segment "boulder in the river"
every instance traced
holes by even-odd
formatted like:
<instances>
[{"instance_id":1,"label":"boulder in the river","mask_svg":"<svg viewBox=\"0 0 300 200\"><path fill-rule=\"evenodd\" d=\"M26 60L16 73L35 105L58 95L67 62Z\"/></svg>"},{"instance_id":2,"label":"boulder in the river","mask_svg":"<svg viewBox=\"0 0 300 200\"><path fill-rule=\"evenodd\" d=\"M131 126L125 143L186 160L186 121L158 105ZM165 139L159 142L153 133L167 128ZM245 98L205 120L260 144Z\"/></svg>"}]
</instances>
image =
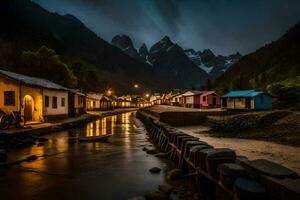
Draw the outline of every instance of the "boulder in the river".
<instances>
[{"instance_id":1,"label":"boulder in the river","mask_svg":"<svg viewBox=\"0 0 300 200\"><path fill-rule=\"evenodd\" d=\"M7 158L7 153L5 149L0 149L0 162L6 162Z\"/></svg>"},{"instance_id":2,"label":"boulder in the river","mask_svg":"<svg viewBox=\"0 0 300 200\"><path fill-rule=\"evenodd\" d=\"M160 184L158 188L159 190L163 192L168 194L172 191L173 187L172 185L171 187L171 185L167 183L162 183L164 184Z\"/></svg>"},{"instance_id":3,"label":"boulder in the river","mask_svg":"<svg viewBox=\"0 0 300 200\"><path fill-rule=\"evenodd\" d=\"M148 154L157 154L158 152L156 149L152 148L153 149L149 149L145 152Z\"/></svg>"},{"instance_id":4,"label":"boulder in the river","mask_svg":"<svg viewBox=\"0 0 300 200\"><path fill-rule=\"evenodd\" d=\"M167 179L169 180L173 180L179 178L183 177L182 176L182 171L179 169L174 169L169 171L168 171L167 175Z\"/></svg>"},{"instance_id":5,"label":"boulder in the river","mask_svg":"<svg viewBox=\"0 0 300 200\"><path fill-rule=\"evenodd\" d=\"M37 159L37 156L35 155L31 155L27 157L23 160L29 162Z\"/></svg>"},{"instance_id":6,"label":"boulder in the river","mask_svg":"<svg viewBox=\"0 0 300 200\"><path fill-rule=\"evenodd\" d=\"M148 151L149 149L147 147L143 147L142 151L143 150L144 151Z\"/></svg>"},{"instance_id":7,"label":"boulder in the river","mask_svg":"<svg viewBox=\"0 0 300 200\"><path fill-rule=\"evenodd\" d=\"M155 153L155 157L163 158L167 158L168 157L168 153L161 152L156 154Z\"/></svg>"},{"instance_id":8,"label":"boulder in the river","mask_svg":"<svg viewBox=\"0 0 300 200\"><path fill-rule=\"evenodd\" d=\"M154 167L148 170L152 173L160 173L161 169L162 168Z\"/></svg>"}]
</instances>

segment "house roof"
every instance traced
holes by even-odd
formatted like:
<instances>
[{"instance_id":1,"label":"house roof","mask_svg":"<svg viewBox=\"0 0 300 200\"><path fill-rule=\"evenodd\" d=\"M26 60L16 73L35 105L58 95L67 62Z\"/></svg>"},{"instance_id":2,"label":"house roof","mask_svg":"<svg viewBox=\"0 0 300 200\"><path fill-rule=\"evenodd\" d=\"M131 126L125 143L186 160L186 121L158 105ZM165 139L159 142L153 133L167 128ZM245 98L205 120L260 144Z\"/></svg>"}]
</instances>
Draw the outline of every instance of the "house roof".
<instances>
[{"instance_id":1,"label":"house roof","mask_svg":"<svg viewBox=\"0 0 300 200\"><path fill-rule=\"evenodd\" d=\"M91 98L95 100L101 100L102 99L104 95L101 93L88 93L87 96L89 98Z\"/></svg>"},{"instance_id":2,"label":"house roof","mask_svg":"<svg viewBox=\"0 0 300 200\"><path fill-rule=\"evenodd\" d=\"M237 91L232 91L221 97L253 97L261 94L265 94L261 91L255 90L241 90Z\"/></svg>"},{"instance_id":3,"label":"house roof","mask_svg":"<svg viewBox=\"0 0 300 200\"><path fill-rule=\"evenodd\" d=\"M192 91L188 91L182 94L184 96L192 96L201 94L206 91L202 91L190 90Z\"/></svg>"},{"instance_id":4,"label":"house roof","mask_svg":"<svg viewBox=\"0 0 300 200\"><path fill-rule=\"evenodd\" d=\"M2 74L2 75L15 80L16 81L21 82L21 83L44 88L60 90L68 90L68 89L60 85L45 79L28 76L16 73L3 70L0 70L0 74Z\"/></svg>"},{"instance_id":5,"label":"house roof","mask_svg":"<svg viewBox=\"0 0 300 200\"><path fill-rule=\"evenodd\" d=\"M203 91L203 94L200 95L206 96L212 94L216 93L214 92L216 91Z\"/></svg>"}]
</instances>

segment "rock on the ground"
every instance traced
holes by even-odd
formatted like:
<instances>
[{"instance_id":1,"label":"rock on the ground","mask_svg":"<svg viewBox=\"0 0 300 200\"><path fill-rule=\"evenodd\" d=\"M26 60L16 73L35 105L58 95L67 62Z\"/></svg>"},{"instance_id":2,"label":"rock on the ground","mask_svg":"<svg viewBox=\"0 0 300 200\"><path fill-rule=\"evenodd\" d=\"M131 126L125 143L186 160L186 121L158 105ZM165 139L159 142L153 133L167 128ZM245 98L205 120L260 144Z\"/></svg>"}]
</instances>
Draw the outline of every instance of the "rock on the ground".
<instances>
[{"instance_id":1,"label":"rock on the ground","mask_svg":"<svg viewBox=\"0 0 300 200\"><path fill-rule=\"evenodd\" d=\"M154 167L148 170L152 173L160 173L161 169L157 167Z\"/></svg>"},{"instance_id":2,"label":"rock on the ground","mask_svg":"<svg viewBox=\"0 0 300 200\"><path fill-rule=\"evenodd\" d=\"M162 152L155 154L155 157L163 158L167 158L168 157L168 153L165 153Z\"/></svg>"},{"instance_id":3,"label":"rock on the ground","mask_svg":"<svg viewBox=\"0 0 300 200\"><path fill-rule=\"evenodd\" d=\"M173 188L174 187L169 184L165 183L161 184L160 184L158 188L159 190L163 192L169 194L172 190Z\"/></svg>"},{"instance_id":4,"label":"rock on the ground","mask_svg":"<svg viewBox=\"0 0 300 200\"><path fill-rule=\"evenodd\" d=\"M167 173L167 179L172 180L179 178L183 177L182 176L182 171L179 169L174 169L172 170Z\"/></svg>"},{"instance_id":5,"label":"rock on the ground","mask_svg":"<svg viewBox=\"0 0 300 200\"><path fill-rule=\"evenodd\" d=\"M6 162L7 158L7 153L5 149L0 149L0 162Z\"/></svg>"}]
</instances>

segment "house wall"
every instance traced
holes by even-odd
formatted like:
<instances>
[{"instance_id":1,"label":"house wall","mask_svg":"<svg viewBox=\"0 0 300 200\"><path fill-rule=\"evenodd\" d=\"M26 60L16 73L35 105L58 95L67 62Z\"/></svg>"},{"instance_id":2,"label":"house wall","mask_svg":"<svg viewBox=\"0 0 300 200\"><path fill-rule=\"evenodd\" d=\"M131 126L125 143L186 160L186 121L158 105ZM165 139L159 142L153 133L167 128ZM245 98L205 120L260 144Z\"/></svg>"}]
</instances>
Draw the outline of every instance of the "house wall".
<instances>
[{"instance_id":1,"label":"house wall","mask_svg":"<svg viewBox=\"0 0 300 200\"><path fill-rule=\"evenodd\" d=\"M13 81L10 80L2 77L0 77L0 109L6 113L8 113L12 111L20 111L20 86L17 82ZM15 105L11 106L4 105L4 92L7 91L14 91L15 93Z\"/></svg>"},{"instance_id":2,"label":"house wall","mask_svg":"<svg viewBox=\"0 0 300 200\"><path fill-rule=\"evenodd\" d=\"M201 101L201 105L202 105L206 107L217 107L221 105L221 101L220 96L219 96L214 93L211 94L207 95L206 96L206 101ZM215 98L216 99L216 103L214 106L213 102L214 104L213 99ZM201 100L203 100L202 97Z\"/></svg>"},{"instance_id":3,"label":"house wall","mask_svg":"<svg viewBox=\"0 0 300 200\"><path fill-rule=\"evenodd\" d=\"M234 98L227 98L227 107L223 107L225 108L232 109L246 109L246 98L242 97L236 97ZM248 97L250 98L250 109L254 109L254 99L252 97ZM224 106L222 102L222 107Z\"/></svg>"},{"instance_id":4,"label":"house wall","mask_svg":"<svg viewBox=\"0 0 300 200\"><path fill-rule=\"evenodd\" d=\"M260 94L262 95L259 95L255 97L254 96L254 101L252 102L255 102L254 108L257 110L264 110L271 109L272 107L272 101L270 96L264 94Z\"/></svg>"},{"instance_id":5,"label":"house wall","mask_svg":"<svg viewBox=\"0 0 300 200\"><path fill-rule=\"evenodd\" d=\"M185 99L185 103L187 107L193 107L194 105L194 96L186 96Z\"/></svg>"},{"instance_id":6,"label":"house wall","mask_svg":"<svg viewBox=\"0 0 300 200\"><path fill-rule=\"evenodd\" d=\"M32 116L32 120L35 121L43 121L43 106L42 89L35 87L21 85L17 82L1 76L0 79L0 109L6 113L15 112L21 111L21 115L24 116L24 98L27 94L33 101ZM7 91L14 91L15 93L15 104L13 105L4 105L4 92Z\"/></svg>"},{"instance_id":7,"label":"house wall","mask_svg":"<svg viewBox=\"0 0 300 200\"><path fill-rule=\"evenodd\" d=\"M86 109L89 110L99 110L100 108L100 101L98 100L93 99L88 97L86 97Z\"/></svg>"},{"instance_id":8,"label":"house wall","mask_svg":"<svg viewBox=\"0 0 300 200\"><path fill-rule=\"evenodd\" d=\"M44 107L44 116L57 116L62 115L60 116L68 115L68 92L66 91L52 90L48 89L44 89L43 91ZM53 108L52 101L53 101L53 97L57 97L57 108ZM45 96L49 96L49 105L47 108L45 105ZM62 106L62 98L66 99L65 100L65 104L66 105Z\"/></svg>"}]
</instances>

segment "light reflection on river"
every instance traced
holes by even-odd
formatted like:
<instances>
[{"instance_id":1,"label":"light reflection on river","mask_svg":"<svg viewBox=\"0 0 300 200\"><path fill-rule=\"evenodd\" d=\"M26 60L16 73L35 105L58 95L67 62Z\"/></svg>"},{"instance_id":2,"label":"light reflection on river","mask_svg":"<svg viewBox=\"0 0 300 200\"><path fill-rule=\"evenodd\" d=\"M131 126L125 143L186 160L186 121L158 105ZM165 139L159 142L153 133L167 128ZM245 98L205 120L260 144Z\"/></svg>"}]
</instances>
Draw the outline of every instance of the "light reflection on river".
<instances>
[{"instance_id":1,"label":"light reflection on river","mask_svg":"<svg viewBox=\"0 0 300 200\"><path fill-rule=\"evenodd\" d=\"M163 170L160 174L150 174L148 170L153 167L158 167L165 168L168 164L162 160L146 154L142 150L141 144L149 145L142 127L135 127L133 120L132 113L126 113L120 115L107 117L88 124L84 127L50 134L46 136L49 140L46 145L39 147L35 145L30 148L16 150L9 152L9 159L14 160L32 154L39 156L38 160L13 167L5 171L0 171L0 189L1 199L106 199L127 199L133 196L142 195L146 192L155 190L160 183L164 181L164 174ZM79 143L75 138L79 136L89 136L104 135L106 134L112 134L108 143L98 142L91 142Z\"/></svg>"}]
</instances>

